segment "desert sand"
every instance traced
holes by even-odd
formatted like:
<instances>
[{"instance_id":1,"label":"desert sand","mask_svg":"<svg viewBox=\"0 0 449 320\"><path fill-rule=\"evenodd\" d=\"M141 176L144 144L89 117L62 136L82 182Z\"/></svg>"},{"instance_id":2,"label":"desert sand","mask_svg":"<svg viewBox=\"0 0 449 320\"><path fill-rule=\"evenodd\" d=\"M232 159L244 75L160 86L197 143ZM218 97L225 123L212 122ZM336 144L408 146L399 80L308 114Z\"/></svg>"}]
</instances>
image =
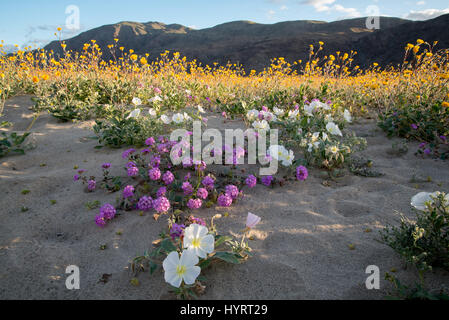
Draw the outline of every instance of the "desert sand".
<instances>
[{"instance_id":1,"label":"desert sand","mask_svg":"<svg viewBox=\"0 0 449 320\"><path fill-rule=\"evenodd\" d=\"M240 265L215 265L206 272L206 291L202 299L383 299L393 287L382 276L396 268L395 276L405 283L410 284L417 280L416 272L405 264L393 250L381 243L378 231L388 224L398 224L400 211L412 219L415 215L410 206L410 197L421 191L449 191L449 162L420 158L413 155L419 144L408 142L409 151L402 155L392 153L392 144L401 139L388 139L373 120L359 119L349 128L368 140L368 148L360 154L373 160L373 168L385 175L375 178L360 177L349 173L325 186L321 170L312 169L306 182L289 184L283 188L268 189L261 185L246 193L244 200L229 209L213 208L200 210L198 217L210 218L217 213L229 212L229 217L215 221L222 234L236 234L243 229L248 211L259 215L263 220L251 234L254 240L250 241L254 256L247 263ZM140 286L130 285L129 261L147 250L166 226L165 216L156 222L151 214L140 216L138 212L123 212L103 229L95 225L94 218L99 210L88 210L85 205L88 201L115 202L116 194L107 194L101 190L91 193L85 193L80 183L73 183L74 165L100 177L102 162L111 162L113 166L112 174L123 175L124 163L120 156L123 150L95 149L97 142L93 139L92 122L62 123L48 115L41 115L32 128L36 147L19 156L13 155L0 159L0 299L171 299L161 270L152 276L142 272L138 277ZM6 102L4 120L10 121L15 125L7 130L24 131L32 121L30 96L18 96ZM67 291L65 284L67 265L79 265L81 274L81 290ZM370 265L377 265L381 272L381 290L367 290L365 269ZM449 273L436 270L426 278L429 287L449 286ZM239 126L244 124L235 121L225 124L219 114L209 117L210 126ZM105 273L111 275L106 283L99 281ZM22 213L22 206L29 207L28 211ZM100 245L107 245L107 250L100 250ZM422 181L411 181L414 175ZM20 192L25 189L31 192L25 195Z\"/></svg>"}]
</instances>

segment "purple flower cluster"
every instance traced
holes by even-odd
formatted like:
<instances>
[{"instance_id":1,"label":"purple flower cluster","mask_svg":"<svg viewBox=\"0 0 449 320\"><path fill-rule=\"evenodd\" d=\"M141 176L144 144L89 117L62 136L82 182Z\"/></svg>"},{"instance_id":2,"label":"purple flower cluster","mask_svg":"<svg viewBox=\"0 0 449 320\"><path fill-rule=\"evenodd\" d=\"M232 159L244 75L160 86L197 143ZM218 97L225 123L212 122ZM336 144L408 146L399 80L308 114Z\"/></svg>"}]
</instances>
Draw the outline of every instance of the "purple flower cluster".
<instances>
[{"instance_id":1,"label":"purple flower cluster","mask_svg":"<svg viewBox=\"0 0 449 320\"><path fill-rule=\"evenodd\" d=\"M197 197L201 199L206 200L209 194L207 190L204 188L199 188L197 192Z\"/></svg>"},{"instance_id":2,"label":"purple flower cluster","mask_svg":"<svg viewBox=\"0 0 449 320\"><path fill-rule=\"evenodd\" d=\"M104 163L102 166L102 168L106 170L110 168L111 167L111 163Z\"/></svg>"},{"instance_id":3,"label":"purple flower cluster","mask_svg":"<svg viewBox=\"0 0 449 320\"><path fill-rule=\"evenodd\" d=\"M156 142L154 138L153 137L149 137L151 138L148 138L145 142L146 145L151 147L154 146L154 145Z\"/></svg>"},{"instance_id":4,"label":"purple flower cluster","mask_svg":"<svg viewBox=\"0 0 449 320\"><path fill-rule=\"evenodd\" d=\"M254 188L257 184L257 178L253 175L249 175L245 181L245 184L250 188Z\"/></svg>"},{"instance_id":5,"label":"purple flower cluster","mask_svg":"<svg viewBox=\"0 0 449 320\"><path fill-rule=\"evenodd\" d=\"M194 190L192 186L189 182L184 182L182 186L182 190L183 190L185 196L191 196L189 195L193 194Z\"/></svg>"},{"instance_id":6,"label":"purple flower cluster","mask_svg":"<svg viewBox=\"0 0 449 320\"><path fill-rule=\"evenodd\" d=\"M152 181L156 181L160 179L161 177L161 173L159 169L160 168L155 167L155 168L150 169L148 173L149 175L149 177Z\"/></svg>"},{"instance_id":7,"label":"purple flower cluster","mask_svg":"<svg viewBox=\"0 0 449 320\"><path fill-rule=\"evenodd\" d=\"M167 191L167 188L166 187L163 187L159 188L159 189L157 193L157 196L158 198L166 195Z\"/></svg>"},{"instance_id":8,"label":"purple flower cluster","mask_svg":"<svg viewBox=\"0 0 449 320\"><path fill-rule=\"evenodd\" d=\"M268 187L271 186L273 179L274 179L273 176L263 176L261 180L262 184Z\"/></svg>"},{"instance_id":9,"label":"purple flower cluster","mask_svg":"<svg viewBox=\"0 0 449 320\"><path fill-rule=\"evenodd\" d=\"M161 161L161 157L159 156L152 156L150 160L150 166L153 168L158 168L160 165Z\"/></svg>"},{"instance_id":10,"label":"purple flower cluster","mask_svg":"<svg viewBox=\"0 0 449 320\"><path fill-rule=\"evenodd\" d=\"M125 199L133 197L135 189L133 186L129 185L125 187L123 191L123 196Z\"/></svg>"},{"instance_id":11,"label":"purple flower cluster","mask_svg":"<svg viewBox=\"0 0 449 320\"><path fill-rule=\"evenodd\" d=\"M308 172L307 168L303 166L298 166L296 170L296 176L297 180L301 181L305 181L308 177Z\"/></svg>"},{"instance_id":12,"label":"purple flower cluster","mask_svg":"<svg viewBox=\"0 0 449 320\"><path fill-rule=\"evenodd\" d=\"M201 208L202 204L202 200L200 199L190 199L187 204L187 207L192 210L196 210L200 208Z\"/></svg>"},{"instance_id":13,"label":"purple flower cluster","mask_svg":"<svg viewBox=\"0 0 449 320\"><path fill-rule=\"evenodd\" d=\"M229 185L225 187L225 191L227 195L228 195L234 200L238 198L239 194L239 188L234 185Z\"/></svg>"},{"instance_id":14,"label":"purple flower cluster","mask_svg":"<svg viewBox=\"0 0 449 320\"><path fill-rule=\"evenodd\" d=\"M208 190L210 191L214 189L215 180L211 177L210 176L206 176L202 181L203 186Z\"/></svg>"},{"instance_id":15,"label":"purple flower cluster","mask_svg":"<svg viewBox=\"0 0 449 320\"><path fill-rule=\"evenodd\" d=\"M153 208L153 200L151 197L147 196L143 196L139 201L137 205L137 209L140 210L144 211L148 211Z\"/></svg>"},{"instance_id":16,"label":"purple flower cluster","mask_svg":"<svg viewBox=\"0 0 449 320\"><path fill-rule=\"evenodd\" d=\"M106 225L106 221L108 220L112 220L115 216L116 214L116 210L113 206L109 204L104 204L100 209L100 213L96 216L95 221L97 225L102 227Z\"/></svg>"},{"instance_id":17,"label":"purple flower cluster","mask_svg":"<svg viewBox=\"0 0 449 320\"><path fill-rule=\"evenodd\" d=\"M122 154L122 158L124 159L128 159L130 156L131 155L136 152L136 150L132 148L130 149L129 149L123 152Z\"/></svg>"},{"instance_id":18,"label":"purple flower cluster","mask_svg":"<svg viewBox=\"0 0 449 320\"><path fill-rule=\"evenodd\" d=\"M153 201L153 206L155 210L159 213L164 213L168 212L171 206L169 200L165 197L159 197Z\"/></svg>"},{"instance_id":19,"label":"purple flower cluster","mask_svg":"<svg viewBox=\"0 0 449 320\"><path fill-rule=\"evenodd\" d=\"M233 201L232 197L227 194L221 194L218 198L218 202L219 206L224 207L229 207L231 206Z\"/></svg>"},{"instance_id":20,"label":"purple flower cluster","mask_svg":"<svg viewBox=\"0 0 449 320\"><path fill-rule=\"evenodd\" d=\"M88 191L91 192L95 191L96 187L96 181L94 180L89 180L88 183Z\"/></svg>"},{"instance_id":21,"label":"purple flower cluster","mask_svg":"<svg viewBox=\"0 0 449 320\"><path fill-rule=\"evenodd\" d=\"M173 174L169 171L168 171L163 175L162 179L165 184L166 185L170 185L174 182L175 178Z\"/></svg>"},{"instance_id":22,"label":"purple flower cluster","mask_svg":"<svg viewBox=\"0 0 449 320\"><path fill-rule=\"evenodd\" d=\"M139 172L139 170L134 162L129 162L127 165L127 174L129 177L133 177L138 176Z\"/></svg>"},{"instance_id":23,"label":"purple flower cluster","mask_svg":"<svg viewBox=\"0 0 449 320\"><path fill-rule=\"evenodd\" d=\"M191 216L189 219L192 225L193 224L197 224L202 226L206 226L206 222L203 219L194 217L195 216Z\"/></svg>"},{"instance_id":24,"label":"purple flower cluster","mask_svg":"<svg viewBox=\"0 0 449 320\"><path fill-rule=\"evenodd\" d=\"M186 226L182 224L181 225L174 223L171 228L170 231L170 235L173 241L174 240L177 238L179 238L183 236L184 230Z\"/></svg>"}]
</instances>

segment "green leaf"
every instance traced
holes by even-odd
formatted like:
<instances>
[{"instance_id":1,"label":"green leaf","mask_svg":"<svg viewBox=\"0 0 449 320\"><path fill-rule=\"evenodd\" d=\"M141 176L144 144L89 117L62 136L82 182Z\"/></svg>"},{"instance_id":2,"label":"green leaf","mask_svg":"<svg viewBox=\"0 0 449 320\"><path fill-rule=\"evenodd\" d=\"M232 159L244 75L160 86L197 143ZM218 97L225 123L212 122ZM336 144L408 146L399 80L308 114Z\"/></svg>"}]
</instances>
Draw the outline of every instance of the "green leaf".
<instances>
[{"instance_id":1,"label":"green leaf","mask_svg":"<svg viewBox=\"0 0 449 320\"><path fill-rule=\"evenodd\" d=\"M215 242L215 247L218 247L224 243L229 241L232 240L232 237L226 236L218 236Z\"/></svg>"},{"instance_id":2,"label":"green leaf","mask_svg":"<svg viewBox=\"0 0 449 320\"><path fill-rule=\"evenodd\" d=\"M177 250L176 246L175 246L170 238L166 238L168 239L163 240L161 244L161 249L167 253L170 253Z\"/></svg>"},{"instance_id":3,"label":"green leaf","mask_svg":"<svg viewBox=\"0 0 449 320\"><path fill-rule=\"evenodd\" d=\"M215 256L213 257L229 263L234 264L240 264L240 262L236 256L235 255L235 254L228 252L216 252Z\"/></svg>"}]
</instances>

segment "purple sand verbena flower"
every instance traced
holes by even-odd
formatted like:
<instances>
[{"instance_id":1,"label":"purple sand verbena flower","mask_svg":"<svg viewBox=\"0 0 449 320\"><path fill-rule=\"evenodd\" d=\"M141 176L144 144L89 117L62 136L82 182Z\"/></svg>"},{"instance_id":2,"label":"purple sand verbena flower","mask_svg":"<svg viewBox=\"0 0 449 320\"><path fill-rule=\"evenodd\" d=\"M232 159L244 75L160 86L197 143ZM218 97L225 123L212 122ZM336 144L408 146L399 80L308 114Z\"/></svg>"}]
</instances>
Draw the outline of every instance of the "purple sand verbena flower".
<instances>
[{"instance_id":1,"label":"purple sand verbena flower","mask_svg":"<svg viewBox=\"0 0 449 320\"><path fill-rule=\"evenodd\" d=\"M157 192L157 196L158 198L166 195L167 191L167 188L165 187L161 187Z\"/></svg>"},{"instance_id":2,"label":"purple sand verbena flower","mask_svg":"<svg viewBox=\"0 0 449 320\"><path fill-rule=\"evenodd\" d=\"M122 154L122 158L125 159L129 158L129 156L135 152L136 152L136 150L132 148L130 149L129 149L123 152Z\"/></svg>"},{"instance_id":3,"label":"purple sand verbena flower","mask_svg":"<svg viewBox=\"0 0 449 320\"><path fill-rule=\"evenodd\" d=\"M195 216L191 216L189 219L192 224L197 224L202 226L206 226L206 222L203 219L194 217Z\"/></svg>"},{"instance_id":4,"label":"purple sand verbena flower","mask_svg":"<svg viewBox=\"0 0 449 320\"><path fill-rule=\"evenodd\" d=\"M227 194L221 194L218 198L218 202L219 206L224 207L230 207L232 205L232 201L233 201L232 197Z\"/></svg>"},{"instance_id":5,"label":"purple sand verbena flower","mask_svg":"<svg viewBox=\"0 0 449 320\"><path fill-rule=\"evenodd\" d=\"M148 211L153 208L153 200L151 197L147 196L143 196L139 201L137 205L137 209L143 211Z\"/></svg>"},{"instance_id":6,"label":"purple sand verbena flower","mask_svg":"<svg viewBox=\"0 0 449 320\"><path fill-rule=\"evenodd\" d=\"M245 181L245 184L250 188L254 188L257 184L257 178L253 175L249 175Z\"/></svg>"},{"instance_id":7,"label":"purple sand verbena flower","mask_svg":"<svg viewBox=\"0 0 449 320\"><path fill-rule=\"evenodd\" d=\"M96 181L94 180L89 180L88 183L88 191L93 192L91 191L95 191L96 187Z\"/></svg>"},{"instance_id":8,"label":"purple sand verbena flower","mask_svg":"<svg viewBox=\"0 0 449 320\"><path fill-rule=\"evenodd\" d=\"M149 170L148 175L149 173L149 177L152 181L156 181L160 179L161 177L161 173L159 169L160 168L153 168Z\"/></svg>"},{"instance_id":9,"label":"purple sand verbena flower","mask_svg":"<svg viewBox=\"0 0 449 320\"><path fill-rule=\"evenodd\" d=\"M192 186L189 182L184 182L182 186L182 190L183 190L185 196L188 196L192 194L194 190Z\"/></svg>"},{"instance_id":10,"label":"purple sand verbena flower","mask_svg":"<svg viewBox=\"0 0 449 320\"><path fill-rule=\"evenodd\" d=\"M199 188L197 192L197 196L201 199L206 200L209 194L207 190L208 189L203 188Z\"/></svg>"},{"instance_id":11,"label":"purple sand verbena flower","mask_svg":"<svg viewBox=\"0 0 449 320\"><path fill-rule=\"evenodd\" d=\"M261 180L262 184L268 187L271 186L272 182L274 178L271 176L263 176Z\"/></svg>"},{"instance_id":12,"label":"purple sand verbena flower","mask_svg":"<svg viewBox=\"0 0 449 320\"><path fill-rule=\"evenodd\" d=\"M170 231L170 235L173 241L174 240L177 238L180 238L183 234L184 230L186 226L182 224L181 225L179 224L173 223L171 228Z\"/></svg>"},{"instance_id":13,"label":"purple sand verbena flower","mask_svg":"<svg viewBox=\"0 0 449 320\"><path fill-rule=\"evenodd\" d=\"M98 226L103 227L107 224L106 223L104 215L100 213L100 214L95 217L95 222Z\"/></svg>"},{"instance_id":14,"label":"purple sand verbena flower","mask_svg":"<svg viewBox=\"0 0 449 320\"><path fill-rule=\"evenodd\" d=\"M130 185L129 185L125 187L123 191L123 197L126 199L132 197L134 195L134 191L135 191L134 187Z\"/></svg>"},{"instance_id":15,"label":"purple sand verbena flower","mask_svg":"<svg viewBox=\"0 0 449 320\"><path fill-rule=\"evenodd\" d=\"M188 208L194 210L201 208L202 204L202 200L200 199L190 199L187 204Z\"/></svg>"},{"instance_id":16,"label":"purple sand verbena flower","mask_svg":"<svg viewBox=\"0 0 449 320\"><path fill-rule=\"evenodd\" d=\"M156 168L160 166L161 160L160 156L154 156L152 157L151 157L150 161L150 165L152 168Z\"/></svg>"},{"instance_id":17,"label":"purple sand verbena flower","mask_svg":"<svg viewBox=\"0 0 449 320\"><path fill-rule=\"evenodd\" d=\"M239 188L234 185L229 185L225 187L226 194L228 195L234 200L238 197L239 193Z\"/></svg>"},{"instance_id":18,"label":"purple sand verbena flower","mask_svg":"<svg viewBox=\"0 0 449 320\"><path fill-rule=\"evenodd\" d=\"M210 191L214 189L215 180L209 176L207 176L203 178L202 183L205 188Z\"/></svg>"},{"instance_id":19,"label":"purple sand verbena flower","mask_svg":"<svg viewBox=\"0 0 449 320\"><path fill-rule=\"evenodd\" d=\"M162 178L162 179L165 184L165 185L169 185L173 183L175 179L174 175L170 171L166 171L168 172L165 172Z\"/></svg>"},{"instance_id":20,"label":"purple sand verbena flower","mask_svg":"<svg viewBox=\"0 0 449 320\"><path fill-rule=\"evenodd\" d=\"M134 177L138 176L139 172L139 169L136 167L129 167L127 171L127 175L130 177Z\"/></svg>"},{"instance_id":21,"label":"purple sand verbena flower","mask_svg":"<svg viewBox=\"0 0 449 320\"><path fill-rule=\"evenodd\" d=\"M308 177L308 172L307 168L303 166L298 166L296 170L296 176L297 180L301 181L305 181Z\"/></svg>"},{"instance_id":22,"label":"purple sand verbena flower","mask_svg":"<svg viewBox=\"0 0 449 320\"><path fill-rule=\"evenodd\" d=\"M80 179L80 175L76 174L78 175L75 175L73 179L74 181L78 181Z\"/></svg>"},{"instance_id":23,"label":"purple sand verbena flower","mask_svg":"<svg viewBox=\"0 0 449 320\"><path fill-rule=\"evenodd\" d=\"M116 209L110 204L104 204L100 209L100 215L101 215L107 220L111 220L115 217L116 213Z\"/></svg>"},{"instance_id":24,"label":"purple sand verbena flower","mask_svg":"<svg viewBox=\"0 0 449 320\"><path fill-rule=\"evenodd\" d=\"M111 163L104 163L102 166L103 169L109 169L111 167Z\"/></svg>"},{"instance_id":25,"label":"purple sand verbena flower","mask_svg":"<svg viewBox=\"0 0 449 320\"><path fill-rule=\"evenodd\" d=\"M171 206L169 200L165 197L160 197L153 201L153 206L155 210L159 213L163 213L168 212Z\"/></svg>"}]
</instances>

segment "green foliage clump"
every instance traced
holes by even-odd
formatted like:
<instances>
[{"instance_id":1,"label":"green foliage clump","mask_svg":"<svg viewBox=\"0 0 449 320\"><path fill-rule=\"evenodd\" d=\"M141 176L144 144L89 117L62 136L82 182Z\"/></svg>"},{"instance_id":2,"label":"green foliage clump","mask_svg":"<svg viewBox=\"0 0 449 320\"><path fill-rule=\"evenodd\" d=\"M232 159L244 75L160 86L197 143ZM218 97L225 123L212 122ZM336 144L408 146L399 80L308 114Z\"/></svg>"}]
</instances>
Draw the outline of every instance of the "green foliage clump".
<instances>
[{"instance_id":1,"label":"green foliage clump","mask_svg":"<svg viewBox=\"0 0 449 320\"><path fill-rule=\"evenodd\" d=\"M404 258L408 262L413 264L421 272L430 270L434 267L440 267L449 271L449 200L445 193L440 193L436 197L432 197L433 201L426 202L426 210L418 212L416 222L411 221L403 217L399 227L389 226L382 230L381 234L383 242L392 248Z\"/></svg>"}]
</instances>

